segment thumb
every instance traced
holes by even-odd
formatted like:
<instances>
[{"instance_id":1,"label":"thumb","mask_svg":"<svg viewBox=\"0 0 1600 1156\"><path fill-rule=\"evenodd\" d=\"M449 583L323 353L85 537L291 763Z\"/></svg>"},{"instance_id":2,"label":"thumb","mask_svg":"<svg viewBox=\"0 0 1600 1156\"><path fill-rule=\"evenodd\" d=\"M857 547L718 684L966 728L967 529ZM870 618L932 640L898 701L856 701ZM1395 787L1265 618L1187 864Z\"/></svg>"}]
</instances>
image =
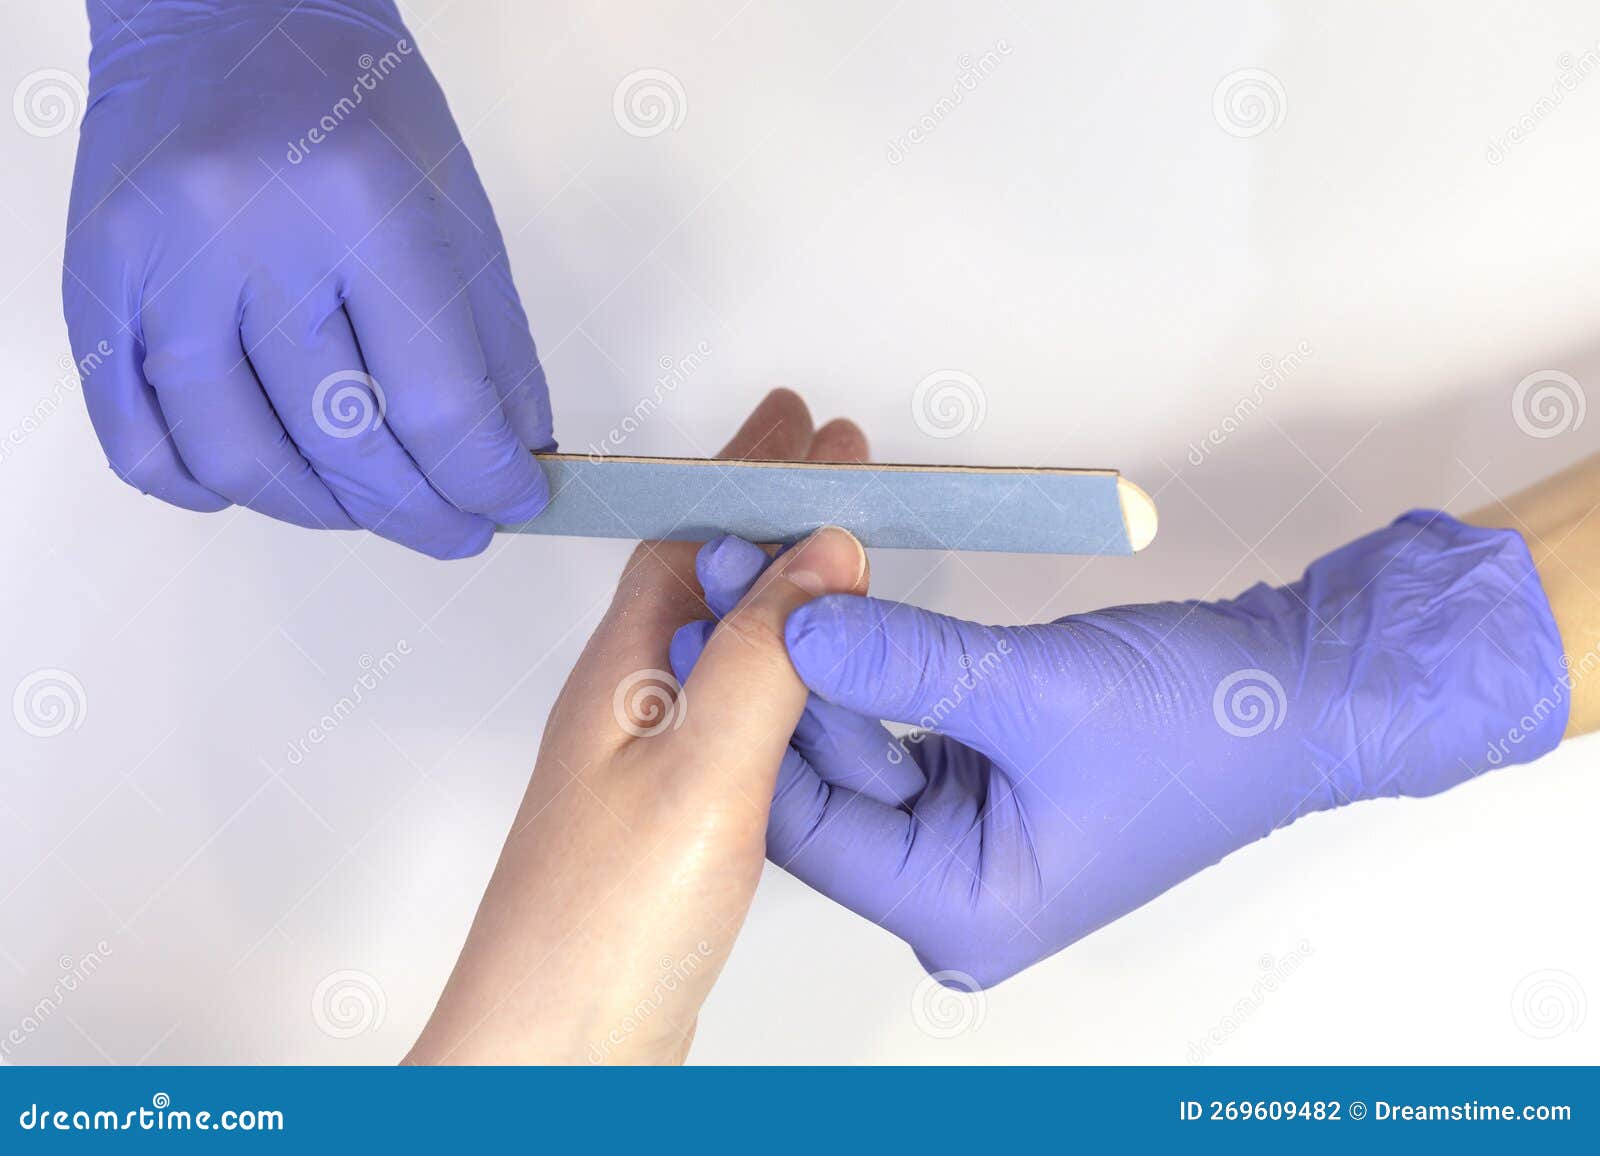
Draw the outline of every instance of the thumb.
<instances>
[{"instance_id":1,"label":"thumb","mask_svg":"<svg viewBox=\"0 0 1600 1156\"><path fill-rule=\"evenodd\" d=\"M793 611L821 594L865 590L867 564L865 552L856 538L838 527L824 527L775 562L715 629L683 688L684 724L672 734L673 743L685 745L687 758L713 767L750 766L762 768L763 782L739 784L769 796L779 763L806 703L807 692L791 665L784 644L785 623Z\"/></svg>"},{"instance_id":2,"label":"thumb","mask_svg":"<svg viewBox=\"0 0 1600 1156\"><path fill-rule=\"evenodd\" d=\"M804 683L822 699L865 715L941 732L971 744L979 735L971 715L983 679L993 673L1014 648L1010 630L985 626L881 599L843 596L820 599L799 609L786 623L786 644L790 658Z\"/></svg>"}]
</instances>

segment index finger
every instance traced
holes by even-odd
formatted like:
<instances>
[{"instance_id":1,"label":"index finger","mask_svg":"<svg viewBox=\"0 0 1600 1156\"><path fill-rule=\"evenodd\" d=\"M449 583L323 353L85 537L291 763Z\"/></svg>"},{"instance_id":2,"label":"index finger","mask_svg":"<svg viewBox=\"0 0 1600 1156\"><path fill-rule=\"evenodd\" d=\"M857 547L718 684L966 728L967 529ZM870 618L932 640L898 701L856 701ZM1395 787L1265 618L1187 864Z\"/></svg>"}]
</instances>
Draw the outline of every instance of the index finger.
<instances>
[{"instance_id":1,"label":"index finger","mask_svg":"<svg viewBox=\"0 0 1600 1156\"><path fill-rule=\"evenodd\" d=\"M378 392L381 414L431 486L455 508L506 523L532 520L548 501L548 487L540 468L512 430L490 377L459 264L435 204L414 188L395 211L385 216L347 261L348 283L345 305L362 355ZM383 495L394 505L405 495Z\"/></svg>"}]
</instances>

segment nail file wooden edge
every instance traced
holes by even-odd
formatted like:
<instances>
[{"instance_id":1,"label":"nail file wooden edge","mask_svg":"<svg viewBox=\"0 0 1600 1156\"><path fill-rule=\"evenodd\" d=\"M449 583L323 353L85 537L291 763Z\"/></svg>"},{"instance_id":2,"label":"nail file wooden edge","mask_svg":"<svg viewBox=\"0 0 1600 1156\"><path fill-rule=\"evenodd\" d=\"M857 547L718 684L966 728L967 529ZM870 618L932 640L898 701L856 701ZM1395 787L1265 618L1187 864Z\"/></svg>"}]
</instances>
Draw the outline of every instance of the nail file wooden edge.
<instances>
[{"instance_id":1,"label":"nail file wooden edge","mask_svg":"<svg viewBox=\"0 0 1600 1156\"><path fill-rule=\"evenodd\" d=\"M550 482L551 502L535 520L500 528L509 532L587 537L703 541L729 532L757 542L793 542L826 524L843 526L869 547L1094 555L1129 555L1149 545L1158 528L1155 504L1145 492L1113 470L724 460L549 453L535 455Z\"/></svg>"}]
</instances>

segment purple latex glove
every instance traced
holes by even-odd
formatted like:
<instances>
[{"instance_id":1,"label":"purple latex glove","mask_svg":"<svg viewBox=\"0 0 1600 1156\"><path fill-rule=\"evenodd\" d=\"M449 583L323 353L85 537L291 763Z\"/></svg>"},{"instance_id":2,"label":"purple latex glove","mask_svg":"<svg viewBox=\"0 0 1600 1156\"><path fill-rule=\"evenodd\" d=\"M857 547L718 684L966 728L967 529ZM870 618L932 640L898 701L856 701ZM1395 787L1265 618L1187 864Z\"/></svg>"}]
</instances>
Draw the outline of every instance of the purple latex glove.
<instances>
[{"instance_id":1,"label":"purple latex glove","mask_svg":"<svg viewBox=\"0 0 1600 1156\"><path fill-rule=\"evenodd\" d=\"M1233 851L1310 812L1381 796L1434 794L1497 765L1533 760L1558 744L1566 723L1569 684L1559 634L1526 547L1515 532L1472 527L1440 513L1416 512L1319 560L1288 588L1258 585L1232 601L1119 607L1025 628L983 626L872 598L829 596L796 610L786 626L790 657L815 696L782 768L768 833L768 855L812 886L906 939L928 970L959 986L990 985L1065 947ZM714 612L730 606L767 561L762 550L727 537L702 548L698 569ZM674 638L673 663L682 676L698 654L711 625L695 622ZM875 721L881 717L939 732L897 741Z\"/></svg>"},{"instance_id":2,"label":"purple latex glove","mask_svg":"<svg viewBox=\"0 0 1600 1156\"><path fill-rule=\"evenodd\" d=\"M62 276L66 317L91 416L114 472L141 490L188 509L214 511L235 503L305 527L364 528L439 558L472 555L486 547L496 523L531 519L547 502L546 482L527 450L553 446L546 384L493 214L444 98L390 0L91 0L90 102L81 133Z\"/></svg>"}]
</instances>

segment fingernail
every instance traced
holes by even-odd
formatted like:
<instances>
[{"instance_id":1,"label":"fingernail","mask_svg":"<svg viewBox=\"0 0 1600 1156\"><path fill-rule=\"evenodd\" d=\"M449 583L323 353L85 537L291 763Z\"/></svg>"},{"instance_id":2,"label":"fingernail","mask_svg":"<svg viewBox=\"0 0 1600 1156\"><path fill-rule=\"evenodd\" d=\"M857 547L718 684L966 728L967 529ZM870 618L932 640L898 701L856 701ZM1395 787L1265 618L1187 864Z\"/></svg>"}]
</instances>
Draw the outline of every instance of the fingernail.
<instances>
[{"instance_id":1,"label":"fingernail","mask_svg":"<svg viewBox=\"0 0 1600 1156\"><path fill-rule=\"evenodd\" d=\"M864 549L856 538L843 528L829 525L816 530L787 557L788 563L783 572L786 579L813 596L853 589L865 572L867 561Z\"/></svg>"}]
</instances>

